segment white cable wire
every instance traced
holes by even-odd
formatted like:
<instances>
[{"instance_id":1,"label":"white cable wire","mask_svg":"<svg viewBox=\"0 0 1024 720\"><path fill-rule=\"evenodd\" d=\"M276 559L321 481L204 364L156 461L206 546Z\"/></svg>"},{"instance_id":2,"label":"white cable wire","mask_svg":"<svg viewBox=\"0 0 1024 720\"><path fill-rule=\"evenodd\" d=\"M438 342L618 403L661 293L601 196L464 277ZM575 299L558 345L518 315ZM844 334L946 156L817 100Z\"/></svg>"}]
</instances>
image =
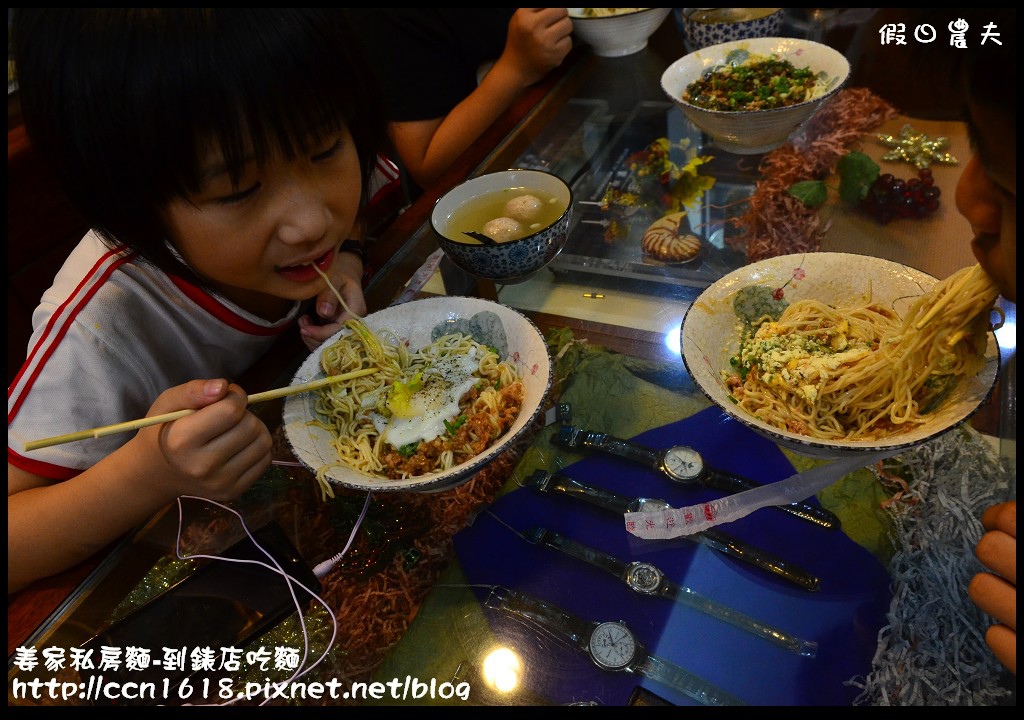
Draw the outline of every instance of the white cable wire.
<instances>
[{"instance_id":1,"label":"white cable wire","mask_svg":"<svg viewBox=\"0 0 1024 720\"><path fill-rule=\"evenodd\" d=\"M333 646L337 636L338 624L337 618L325 600L289 574L271 554L257 542L240 514L235 510L213 500L196 496L184 495L177 499L179 520L175 546L176 557L183 560L201 558L261 566L281 576L285 581L296 608L304 641L303 656L294 674L280 684L290 684L304 676L325 660ZM249 539L274 564L271 565L261 561L202 554L184 555L181 548L181 532L183 525L182 499L191 499L215 505L235 515ZM301 604L295 591L296 584L321 605L332 619L332 634L323 652L315 662L302 670L308 659L310 648L310 640ZM367 513L373 493L368 493L363 509L350 534L347 543L341 551L329 559L318 564L314 570L316 577L321 580L343 557L350 547ZM230 701L212 704L217 706L230 705L240 700L243 696L237 696ZM265 705L271 699L267 697L259 706Z\"/></svg>"},{"instance_id":2,"label":"white cable wire","mask_svg":"<svg viewBox=\"0 0 1024 720\"><path fill-rule=\"evenodd\" d=\"M367 513L372 496L372 490L367 495L361 514L357 520L346 544L340 552L327 560L323 561L314 567L313 572L318 579L322 579L342 558L349 549L354 539L356 531L361 525Z\"/></svg>"}]
</instances>

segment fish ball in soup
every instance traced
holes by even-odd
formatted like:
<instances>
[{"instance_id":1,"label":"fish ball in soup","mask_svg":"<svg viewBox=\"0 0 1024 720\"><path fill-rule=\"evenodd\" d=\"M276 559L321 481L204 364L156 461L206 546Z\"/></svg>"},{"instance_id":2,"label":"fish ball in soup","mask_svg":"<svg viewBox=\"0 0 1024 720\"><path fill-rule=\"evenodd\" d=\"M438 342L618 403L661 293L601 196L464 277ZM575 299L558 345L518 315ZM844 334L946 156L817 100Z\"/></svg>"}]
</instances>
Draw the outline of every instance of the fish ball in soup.
<instances>
[{"instance_id":1,"label":"fish ball in soup","mask_svg":"<svg viewBox=\"0 0 1024 720\"><path fill-rule=\"evenodd\" d=\"M499 217L486 223L483 229L484 234L488 236L497 242L503 242L516 239L524 234L521 224L515 219L508 217Z\"/></svg>"},{"instance_id":2,"label":"fish ball in soup","mask_svg":"<svg viewBox=\"0 0 1024 720\"><path fill-rule=\"evenodd\" d=\"M520 239L545 228L556 222L566 210L566 204L551 193L539 189L519 187L499 190L471 198L451 212L444 231L446 237L465 244L481 244L472 235L482 233L498 243L507 242Z\"/></svg>"},{"instance_id":3,"label":"fish ball in soup","mask_svg":"<svg viewBox=\"0 0 1024 720\"><path fill-rule=\"evenodd\" d=\"M524 223L532 222L539 217L543 209L543 203L539 198L531 194L525 194L510 200L506 203L505 212L507 216Z\"/></svg>"}]
</instances>

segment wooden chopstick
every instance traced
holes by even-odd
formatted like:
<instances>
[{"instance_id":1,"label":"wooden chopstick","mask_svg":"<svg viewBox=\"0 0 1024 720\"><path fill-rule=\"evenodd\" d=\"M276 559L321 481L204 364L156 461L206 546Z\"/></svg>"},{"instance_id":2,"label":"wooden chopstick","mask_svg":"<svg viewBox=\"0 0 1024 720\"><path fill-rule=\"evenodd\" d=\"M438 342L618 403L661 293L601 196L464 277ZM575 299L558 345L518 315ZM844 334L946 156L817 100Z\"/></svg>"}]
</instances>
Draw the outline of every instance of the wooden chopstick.
<instances>
[{"instance_id":1,"label":"wooden chopstick","mask_svg":"<svg viewBox=\"0 0 1024 720\"><path fill-rule=\"evenodd\" d=\"M24 450L28 451L91 438L98 438L113 434L135 430L154 425L164 423L190 415L198 411L191 409L185 409L168 413L52 437L28 442L24 444ZM284 387L249 395L247 400L248 405L300 393L378 372L379 368L366 368L348 373L326 377L302 384Z\"/></svg>"}]
</instances>

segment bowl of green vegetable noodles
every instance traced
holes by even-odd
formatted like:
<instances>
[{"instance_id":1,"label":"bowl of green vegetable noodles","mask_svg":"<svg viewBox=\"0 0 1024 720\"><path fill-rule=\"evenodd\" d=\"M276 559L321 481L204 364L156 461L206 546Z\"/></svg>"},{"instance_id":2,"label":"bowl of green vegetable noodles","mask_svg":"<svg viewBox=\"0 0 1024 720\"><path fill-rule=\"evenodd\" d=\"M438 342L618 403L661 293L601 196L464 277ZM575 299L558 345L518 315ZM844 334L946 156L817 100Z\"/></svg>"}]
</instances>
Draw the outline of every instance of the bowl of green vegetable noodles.
<instances>
[{"instance_id":1,"label":"bowl of green vegetable noodles","mask_svg":"<svg viewBox=\"0 0 1024 720\"><path fill-rule=\"evenodd\" d=\"M689 120L712 139L713 144L724 151L739 154L763 153L780 146L817 112L823 104L840 90L849 77L850 66L843 54L826 45L803 39L770 37L732 41L707 47L688 54L673 63L664 71L661 80L663 90L678 105Z\"/></svg>"}]
</instances>

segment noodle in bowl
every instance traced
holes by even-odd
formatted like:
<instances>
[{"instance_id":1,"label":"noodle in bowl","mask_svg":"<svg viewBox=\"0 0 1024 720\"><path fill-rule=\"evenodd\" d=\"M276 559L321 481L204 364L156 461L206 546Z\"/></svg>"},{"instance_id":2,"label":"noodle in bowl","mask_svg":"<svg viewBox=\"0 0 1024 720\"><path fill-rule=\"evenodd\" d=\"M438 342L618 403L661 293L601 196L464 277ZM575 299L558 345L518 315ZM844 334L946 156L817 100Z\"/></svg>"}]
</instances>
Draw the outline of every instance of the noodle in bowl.
<instances>
[{"instance_id":1,"label":"noodle in bowl","mask_svg":"<svg viewBox=\"0 0 1024 720\"><path fill-rule=\"evenodd\" d=\"M752 297L751 288L757 289L769 305L773 299L801 307L809 300L843 310L871 304L898 317L896 326L911 312L919 298L944 289L959 280L961 284L946 294L950 298L941 309L955 310L966 306L970 295L976 297L976 307L991 306L996 289L984 274L958 273L942 282L927 274L895 262L856 254L819 252L770 258L735 270L708 287L691 305L683 320L681 333L682 355L686 368L703 392L728 415L785 448L801 455L826 459L835 459L859 453L910 448L932 439L967 421L979 408L993 389L999 369L999 352L993 331L987 330L980 339L985 351L958 377L950 390L911 422L891 426L888 418L858 438L856 431L845 436L821 437L791 430L783 420L766 410L763 414L774 422L756 416L736 402L737 381L735 360L740 354L743 325L733 304L737 297ZM911 361L899 361L893 354L886 365L874 365L874 373L861 373L869 359L848 377L850 394L880 381L890 381L901 389L920 375L905 372ZM910 340L927 340L942 328L943 312L928 317L928 306L921 305L904 334ZM882 413L902 414L897 402L881 408ZM840 379L845 366L833 366L827 372ZM799 397L789 399L797 406L805 407ZM850 314L851 325L857 320Z\"/></svg>"},{"instance_id":2,"label":"noodle in bowl","mask_svg":"<svg viewBox=\"0 0 1024 720\"><path fill-rule=\"evenodd\" d=\"M352 462L352 448L358 444L366 454L377 440L371 427L369 441L362 437L359 443L339 442L336 419L325 414L324 396L320 391L298 394L287 397L284 409L284 431L297 459L316 472L328 492L331 485L374 491L446 491L466 481L527 432L541 410L551 384L552 365L544 339L538 328L520 312L488 300L454 296L422 299L374 312L362 320L361 327L381 343L390 345L388 351L415 358L419 350L427 348L444 358L437 365L440 370L423 372L424 392L439 409L447 401L456 402L463 389L474 384L469 371L477 372L479 362L493 379L500 376L510 391L509 380L521 383L514 397L521 398L514 419L502 425L503 432L481 451L469 458L456 454L456 463L444 468L440 460L428 472L405 473L405 477L387 478L387 468ZM322 344L297 371L293 384L305 383L325 376L322 361L337 362L337 348L357 344L338 341L353 335L351 328L344 329ZM415 398L409 412L410 422L395 430L395 436L408 440L419 419L439 425L448 418L418 410ZM426 391L439 374L455 378L451 384L454 399L433 395ZM494 406L495 391L491 387L480 392L481 404ZM376 384L379 393L383 384L391 384L385 372L364 379ZM330 387L344 396L349 382ZM339 366L331 375L353 369ZM389 446L382 442L377 445L380 450ZM377 416L379 425L388 421Z\"/></svg>"}]
</instances>

